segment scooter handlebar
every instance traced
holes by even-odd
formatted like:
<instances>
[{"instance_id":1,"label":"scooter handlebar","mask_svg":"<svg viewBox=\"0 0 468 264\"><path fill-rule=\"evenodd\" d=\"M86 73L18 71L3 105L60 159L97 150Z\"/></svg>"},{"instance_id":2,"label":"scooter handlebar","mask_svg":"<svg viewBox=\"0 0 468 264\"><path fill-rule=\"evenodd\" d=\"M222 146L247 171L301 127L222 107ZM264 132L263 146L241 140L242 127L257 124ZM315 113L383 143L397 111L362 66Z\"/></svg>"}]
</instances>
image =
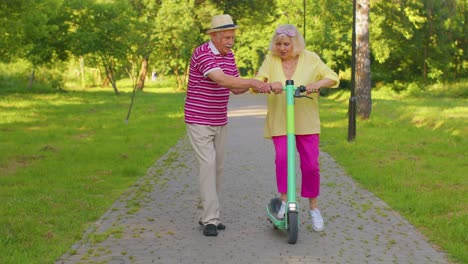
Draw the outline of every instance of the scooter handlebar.
<instances>
[{"instance_id":1,"label":"scooter handlebar","mask_svg":"<svg viewBox=\"0 0 468 264\"><path fill-rule=\"evenodd\" d=\"M306 97L310 99L314 99L305 95L302 95L300 94L306 92L306 87L303 85L301 85L297 87L294 94L294 97L298 98L302 97ZM315 92L315 91L312 93L316 93L319 91Z\"/></svg>"}]
</instances>

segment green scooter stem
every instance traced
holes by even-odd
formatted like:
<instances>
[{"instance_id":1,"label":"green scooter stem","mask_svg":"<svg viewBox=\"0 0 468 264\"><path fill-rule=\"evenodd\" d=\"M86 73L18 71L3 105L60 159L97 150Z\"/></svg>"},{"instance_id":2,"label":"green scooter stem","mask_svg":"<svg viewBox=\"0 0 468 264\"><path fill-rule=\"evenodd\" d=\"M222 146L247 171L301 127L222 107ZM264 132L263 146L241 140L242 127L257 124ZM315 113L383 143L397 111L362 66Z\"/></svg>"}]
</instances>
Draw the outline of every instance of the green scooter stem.
<instances>
[{"instance_id":1,"label":"green scooter stem","mask_svg":"<svg viewBox=\"0 0 468 264\"><path fill-rule=\"evenodd\" d=\"M285 229L288 230L288 243L295 244L297 240L299 223L298 216L299 211L296 199L295 150L296 151L295 127L294 120L294 106L296 97L308 97L300 95L300 93L306 90L304 86L301 86L295 89L293 80L287 80L286 85L283 89L286 91L287 109L286 108L287 126L287 173L288 171L287 180L287 193L286 212L284 218L277 218L277 214L282 202L281 198L277 197L271 199L266 209L270 220L276 228L281 230Z\"/></svg>"},{"instance_id":2,"label":"green scooter stem","mask_svg":"<svg viewBox=\"0 0 468 264\"><path fill-rule=\"evenodd\" d=\"M296 167L295 162L295 149L296 145L295 138L295 126L294 122L295 118L294 113L294 93L295 89L293 80L287 80L285 90L286 90L287 104L287 140L288 174L287 203L288 204L287 211L293 208L297 211L296 190L296 182L295 171ZM295 208L290 206L291 202L295 204Z\"/></svg>"}]
</instances>

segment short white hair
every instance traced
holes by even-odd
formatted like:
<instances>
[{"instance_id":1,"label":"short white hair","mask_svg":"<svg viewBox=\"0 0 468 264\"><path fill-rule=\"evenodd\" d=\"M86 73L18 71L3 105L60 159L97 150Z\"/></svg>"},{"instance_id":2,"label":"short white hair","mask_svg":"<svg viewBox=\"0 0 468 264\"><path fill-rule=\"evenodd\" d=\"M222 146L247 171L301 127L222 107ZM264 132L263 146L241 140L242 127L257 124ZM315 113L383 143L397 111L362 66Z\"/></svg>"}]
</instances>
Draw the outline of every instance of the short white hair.
<instances>
[{"instance_id":1,"label":"short white hair","mask_svg":"<svg viewBox=\"0 0 468 264\"><path fill-rule=\"evenodd\" d=\"M296 27L293 25L289 24L286 24L278 26L273 35L272 40L271 40L269 49L272 55L276 56L280 56L277 50L276 49L275 43L276 43L285 37L290 37L292 44L293 49L292 51L293 55L299 55L305 48L305 41L303 37Z\"/></svg>"}]
</instances>

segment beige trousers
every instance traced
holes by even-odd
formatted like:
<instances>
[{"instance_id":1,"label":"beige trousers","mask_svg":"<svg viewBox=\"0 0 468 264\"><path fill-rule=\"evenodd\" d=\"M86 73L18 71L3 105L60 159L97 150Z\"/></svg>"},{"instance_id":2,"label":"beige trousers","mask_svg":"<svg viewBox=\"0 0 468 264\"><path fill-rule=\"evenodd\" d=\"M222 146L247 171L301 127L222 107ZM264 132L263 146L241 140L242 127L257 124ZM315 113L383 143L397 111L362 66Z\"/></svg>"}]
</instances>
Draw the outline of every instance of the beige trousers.
<instances>
[{"instance_id":1,"label":"beige trousers","mask_svg":"<svg viewBox=\"0 0 468 264\"><path fill-rule=\"evenodd\" d=\"M192 124L186 124L188 135L193 148L199 163L199 184L203 211L200 219L204 225L211 224L219 225L220 221L219 219L220 211L220 205L219 200L221 189L222 178L224 169L224 163L225 149L227 130L227 126L208 126Z\"/></svg>"}]
</instances>

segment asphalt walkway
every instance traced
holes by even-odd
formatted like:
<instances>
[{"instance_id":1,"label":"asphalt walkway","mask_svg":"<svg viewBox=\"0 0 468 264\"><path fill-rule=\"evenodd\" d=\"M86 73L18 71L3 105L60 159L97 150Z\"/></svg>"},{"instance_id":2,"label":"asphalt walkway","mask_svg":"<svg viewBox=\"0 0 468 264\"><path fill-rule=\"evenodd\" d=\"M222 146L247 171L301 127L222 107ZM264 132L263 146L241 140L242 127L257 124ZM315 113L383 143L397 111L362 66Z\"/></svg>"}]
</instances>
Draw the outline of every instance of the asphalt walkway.
<instances>
[{"instance_id":1,"label":"asphalt walkway","mask_svg":"<svg viewBox=\"0 0 468 264\"><path fill-rule=\"evenodd\" d=\"M221 219L228 228L215 237L204 237L198 222L200 207L196 159L187 138L183 138L164 156L155 163L140 180L107 211L84 236L83 240L78 242L56 262L61 264L80 263L163 263L223 263L227 264L262 263L289 263L293 264L312 263L449 263L444 253L434 249L418 231L404 219L371 193L359 187L327 153L320 153L322 181L319 202L325 222L325 230L320 233L313 231L307 211L308 201L298 197L300 212L299 217L300 223L297 243L293 245L287 243L287 233L273 228L266 215L265 208L269 200L276 195L274 171L274 151L271 141L263 139L263 124L265 112L265 96L245 94L231 97L227 155L223 186Z\"/></svg>"}]
</instances>

